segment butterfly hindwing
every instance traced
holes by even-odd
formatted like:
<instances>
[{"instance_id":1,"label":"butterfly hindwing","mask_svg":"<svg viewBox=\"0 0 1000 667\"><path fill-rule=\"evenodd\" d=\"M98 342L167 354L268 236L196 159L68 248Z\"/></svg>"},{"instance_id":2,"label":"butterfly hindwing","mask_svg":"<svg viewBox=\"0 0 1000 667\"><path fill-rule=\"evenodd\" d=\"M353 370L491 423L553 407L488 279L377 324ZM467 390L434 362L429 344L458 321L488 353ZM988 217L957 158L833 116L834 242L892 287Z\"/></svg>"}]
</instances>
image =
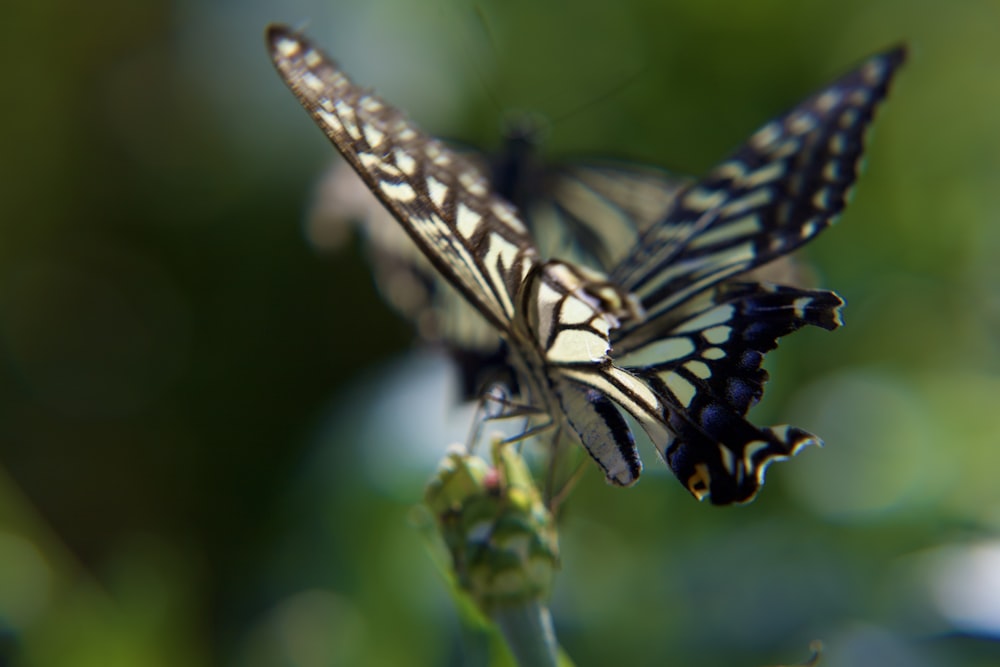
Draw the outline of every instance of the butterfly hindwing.
<instances>
[{"instance_id":1,"label":"butterfly hindwing","mask_svg":"<svg viewBox=\"0 0 1000 667\"><path fill-rule=\"evenodd\" d=\"M691 309L686 317L673 322L669 330L654 341L617 360L627 370L646 381L668 406L673 406L671 428L676 436L672 442L656 448L691 492L710 492L713 503L743 502L752 498L763 478L763 468L774 459L788 457L804 445L820 441L806 432L785 427L759 428L745 420L746 412L761 399L768 373L762 368L765 353L777 347L778 339L808 324L830 330L840 326L841 298L832 292L753 283L728 283L718 287L702 308ZM706 470L699 471L691 461L704 461Z\"/></svg>"}]
</instances>

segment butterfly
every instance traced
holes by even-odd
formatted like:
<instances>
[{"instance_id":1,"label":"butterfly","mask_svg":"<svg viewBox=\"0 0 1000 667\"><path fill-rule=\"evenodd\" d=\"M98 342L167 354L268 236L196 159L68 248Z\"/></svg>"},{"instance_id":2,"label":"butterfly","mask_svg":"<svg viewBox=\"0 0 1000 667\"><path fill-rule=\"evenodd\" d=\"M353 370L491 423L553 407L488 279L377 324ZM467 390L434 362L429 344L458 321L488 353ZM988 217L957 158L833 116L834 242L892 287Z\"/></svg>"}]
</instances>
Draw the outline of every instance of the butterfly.
<instances>
[{"instance_id":1,"label":"butterfly","mask_svg":"<svg viewBox=\"0 0 1000 667\"><path fill-rule=\"evenodd\" d=\"M627 414L641 427L681 483L697 498L724 505L752 501L761 485L768 465L820 440L793 425L759 427L746 420L747 411L760 400L767 375L760 364L781 337L809 324L830 330L840 327L842 299L833 292L775 285L740 278L746 273L795 250L831 224L842 211L859 170L865 132L906 52L902 46L880 53L754 133L744 145L704 177L684 185L670 195L666 210L637 228L630 246L604 260L604 270L564 259L544 258L521 212L492 187L479 166L414 125L403 113L356 84L304 36L277 24L267 30L267 44L279 74L332 143L401 226L425 258L480 315L503 342L506 364L516 376L519 398L546 419L530 431L552 428L581 444L612 484L630 487L643 469Z\"/></svg>"}]
</instances>

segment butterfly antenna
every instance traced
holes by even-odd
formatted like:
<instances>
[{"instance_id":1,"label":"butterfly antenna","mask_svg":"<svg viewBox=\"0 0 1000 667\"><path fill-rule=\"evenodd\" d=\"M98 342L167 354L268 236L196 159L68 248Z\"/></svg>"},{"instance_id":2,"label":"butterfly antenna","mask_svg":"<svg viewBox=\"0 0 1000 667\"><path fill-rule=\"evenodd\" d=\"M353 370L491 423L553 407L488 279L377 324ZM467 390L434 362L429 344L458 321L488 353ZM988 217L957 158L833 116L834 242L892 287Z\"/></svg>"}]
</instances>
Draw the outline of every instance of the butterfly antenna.
<instances>
[{"instance_id":1,"label":"butterfly antenna","mask_svg":"<svg viewBox=\"0 0 1000 667\"><path fill-rule=\"evenodd\" d=\"M631 86L645 74L646 66L642 65L637 68L623 79L613 85L603 92L585 102L558 115L552 117L550 123L555 124L582 113L602 104L608 100L619 95L625 90Z\"/></svg>"},{"instance_id":2,"label":"butterfly antenna","mask_svg":"<svg viewBox=\"0 0 1000 667\"><path fill-rule=\"evenodd\" d=\"M495 37L490 27L490 23L483 7L480 3L476 3L472 10L485 38L486 43L489 45L490 51L495 61L499 52ZM491 87L487 83L487 79L478 63L473 60L472 66L478 81L485 95L499 115L502 112L503 106ZM469 52L474 52L470 46Z\"/></svg>"}]
</instances>

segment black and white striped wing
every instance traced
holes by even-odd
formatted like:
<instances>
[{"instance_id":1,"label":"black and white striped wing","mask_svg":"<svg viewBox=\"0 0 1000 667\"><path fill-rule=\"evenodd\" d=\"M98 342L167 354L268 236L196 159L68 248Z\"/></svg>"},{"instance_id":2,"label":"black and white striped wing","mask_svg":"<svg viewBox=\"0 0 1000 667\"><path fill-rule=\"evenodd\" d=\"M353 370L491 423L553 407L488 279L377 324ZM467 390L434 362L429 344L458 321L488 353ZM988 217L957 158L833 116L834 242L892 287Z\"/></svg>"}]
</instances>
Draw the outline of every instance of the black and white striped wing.
<instances>
[{"instance_id":1,"label":"black and white striped wing","mask_svg":"<svg viewBox=\"0 0 1000 667\"><path fill-rule=\"evenodd\" d=\"M435 267L499 331L506 331L514 314L513 296L538 257L529 232L511 205L493 194L481 172L453 151L415 126L398 110L352 82L333 61L302 36L283 26L271 26L266 33L271 55L279 74L347 161L404 228Z\"/></svg>"},{"instance_id":2,"label":"black and white striped wing","mask_svg":"<svg viewBox=\"0 0 1000 667\"><path fill-rule=\"evenodd\" d=\"M676 323L668 333L617 361L630 373L644 379L665 405L670 406L669 427L675 438L653 444L681 482L699 499L709 494L714 505L751 501L763 482L766 467L770 462L790 457L808 444L821 444L816 436L791 426L757 427L744 417L761 398L768 375L762 367L765 354L777 346L779 338L809 324L830 330L841 326L839 310L844 303L834 292L750 283L729 282L722 285Z\"/></svg>"},{"instance_id":3,"label":"black and white striped wing","mask_svg":"<svg viewBox=\"0 0 1000 667\"><path fill-rule=\"evenodd\" d=\"M583 264L606 273L619 264L636 246L641 234L667 214L677 194L691 181L655 168L637 164L589 162L563 165L551 170L546 180L546 190L525 206L542 256L554 256ZM546 235L557 235L558 242L546 242ZM552 219L553 224L543 225L541 221Z\"/></svg>"},{"instance_id":4,"label":"black and white striped wing","mask_svg":"<svg viewBox=\"0 0 1000 667\"><path fill-rule=\"evenodd\" d=\"M656 328L643 329L662 316L669 317L675 308L715 284L769 262L798 248L829 226L844 209L849 192L859 173L864 136L877 106L886 95L892 77L905 58L905 49L897 48L875 56L779 118L765 125L728 159L703 178L679 193L669 214L646 231L631 254L611 272L612 279L624 289L638 296L648 317L621 330L616 339L616 351L626 351L647 341Z\"/></svg>"},{"instance_id":5,"label":"black and white striped wing","mask_svg":"<svg viewBox=\"0 0 1000 667\"><path fill-rule=\"evenodd\" d=\"M809 324L830 330L840 325L841 298L832 292L726 281L796 249L831 224L844 207L848 191L858 175L865 131L906 53L899 48L874 57L753 135L748 143L705 178L680 192L667 216L644 232L635 250L613 271L613 278L638 297L647 314L626 324L612 335L616 363L649 383L668 410L672 440L657 444L658 451L685 486L700 499L708 494L715 505L752 500L770 462L788 457L819 438L791 426L757 427L746 419L747 412L760 399L767 376L761 365L765 353L776 347L778 338Z\"/></svg>"},{"instance_id":6,"label":"black and white striped wing","mask_svg":"<svg viewBox=\"0 0 1000 667\"><path fill-rule=\"evenodd\" d=\"M282 27L273 27L267 32L272 56L280 74L340 152L412 238L428 260L507 340L542 349L543 358L522 368L539 386L545 406L558 402L562 413L558 420L570 426L570 434L600 463L609 481L623 486L635 482L641 466L630 430L611 400L637 411L623 391L609 399L591 387L606 368L606 377L621 380L613 389L626 385L643 394L643 412L658 412L659 402L641 381L610 365L608 332L618 322L588 291L589 277L569 264L557 262L540 263L529 232L512 205L495 194L479 169L407 121L400 112L351 83L334 62L301 37ZM657 435L666 436L662 421L651 427Z\"/></svg>"}]
</instances>

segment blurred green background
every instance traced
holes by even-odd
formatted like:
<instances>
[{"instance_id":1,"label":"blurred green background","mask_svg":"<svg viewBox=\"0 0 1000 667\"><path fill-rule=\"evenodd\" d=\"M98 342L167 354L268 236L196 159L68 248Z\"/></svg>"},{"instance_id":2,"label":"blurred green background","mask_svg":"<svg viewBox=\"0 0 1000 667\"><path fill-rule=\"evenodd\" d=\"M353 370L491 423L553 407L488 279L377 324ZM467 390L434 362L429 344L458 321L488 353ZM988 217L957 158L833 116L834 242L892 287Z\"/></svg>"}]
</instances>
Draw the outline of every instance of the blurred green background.
<instances>
[{"instance_id":1,"label":"blurred green background","mask_svg":"<svg viewBox=\"0 0 1000 667\"><path fill-rule=\"evenodd\" d=\"M757 503L727 510L697 504L647 451L647 475L634 490L613 490L591 470L565 507L561 532L564 563L552 604L559 638L578 664L751 666L803 660L810 639L824 639L826 667L1000 665L1000 38L1000 4L993 0L946 3L901 0L548 2L472 0L21 2L3 7L3 100L0 111L0 665L482 665L485 639L463 626L415 523L412 509L446 444L464 434L461 416L448 409L449 373L438 357L409 352L410 331L378 299L356 240L337 253L319 253L306 241L303 222L315 183L335 154L271 69L261 34L268 21L302 23L362 83L371 85L433 132L487 148L497 146L502 110L527 108L556 118L545 147L552 159L605 155L649 162L682 173L701 174L763 123L869 54L906 39L912 55L878 120L855 201L839 224L806 250L822 282L848 300L845 329L797 333L768 359L774 378L757 423L793 423L822 435L828 446L775 466Z\"/></svg>"}]
</instances>

